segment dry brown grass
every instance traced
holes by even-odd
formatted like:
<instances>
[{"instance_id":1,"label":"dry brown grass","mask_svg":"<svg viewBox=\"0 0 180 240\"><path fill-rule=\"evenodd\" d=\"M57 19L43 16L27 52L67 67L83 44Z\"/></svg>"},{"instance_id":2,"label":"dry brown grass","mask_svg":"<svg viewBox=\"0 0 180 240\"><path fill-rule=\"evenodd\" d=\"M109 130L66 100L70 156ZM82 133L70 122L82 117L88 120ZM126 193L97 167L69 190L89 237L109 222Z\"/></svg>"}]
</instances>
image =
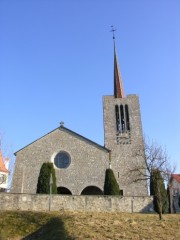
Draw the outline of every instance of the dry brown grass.
<instances>
[{"instance_id":1,"label":"dry brown grass","mask_svg":"<svg viewBox=\"0 0 180 240\"><path fill-rule=\"evenodd\" d=\"M175 239L180 240L180 215L176 214L170 215L163 215L163 220L160 221L158 215L154 214L141 214L119 213L76 212L61 212L41 213L23 212L17 211L19 212L0 212L0 239L3 240L33 239L54 240L58 239L81 240L89 239L94 240L105 240L103 239L112 240L126 239L139 240L148 239L157 240L164 239L171 240Z\"/></svg>"},{"instance_id":2,"label":"dry brown grass","mask_svg":"<svg viewBox=\"0 0 180 240\"><path fill-rule=\"evenodd\" d=\"M122 239L151 239L155 240L164 239L180 239L180 215L164 215L164 219L160 222L158 215L152 214L151 215L145 214L136 214L114 213L70 213L72 220L67 220L65 225L71 234L77 238L74 239L111 239L115 240Z\"/></svg>"}]
</instances>

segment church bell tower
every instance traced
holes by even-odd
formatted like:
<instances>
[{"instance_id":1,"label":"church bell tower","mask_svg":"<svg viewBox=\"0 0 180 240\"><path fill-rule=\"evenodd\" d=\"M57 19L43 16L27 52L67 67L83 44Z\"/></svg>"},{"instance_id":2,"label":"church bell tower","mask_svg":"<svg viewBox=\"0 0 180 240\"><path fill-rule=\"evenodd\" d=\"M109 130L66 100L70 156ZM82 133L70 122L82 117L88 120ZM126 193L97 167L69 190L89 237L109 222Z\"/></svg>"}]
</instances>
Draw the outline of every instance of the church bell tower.
<instances>
[{"instance_id":1,"label":"church bell tower","mask_svg":"<svg viewBox=\"0 0 180 240\"><path fill-rule=\"evenodd\" d=\"M110 96L104 96L103 99L104 128L104 135L105 147L110 150L110 164L120 188L123 195L128 196L145 196L148 194L147 189L147 184L146 180L142 181L135 182L132 175L130 171L138 164L144 167L145 172L145 163L143 155L136 154L144 151L144 146L140 113L139 99L137 95L133 94L125 96L120 70L118 66L118 63L114 36L113 35L114 43L114 95Z\"/></svg>"}]
</instances>

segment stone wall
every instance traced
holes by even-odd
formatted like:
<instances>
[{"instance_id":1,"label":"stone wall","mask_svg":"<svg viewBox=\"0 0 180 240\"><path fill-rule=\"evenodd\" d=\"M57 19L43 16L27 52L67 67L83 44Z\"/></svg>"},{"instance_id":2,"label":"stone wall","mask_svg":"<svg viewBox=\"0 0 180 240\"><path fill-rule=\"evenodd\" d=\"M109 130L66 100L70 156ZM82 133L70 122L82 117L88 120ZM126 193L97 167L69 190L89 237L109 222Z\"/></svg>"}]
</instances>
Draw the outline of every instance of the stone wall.
<instances>
[{"instance_id":1,"label":"stone wall","mask_svg":"<svg viewBox=\"0 0 180 240\"><path fill-rule=\"evenodd\" d=\"M0 193L0 202L1 210L17 210L40 211L63 211L61 210L70 211L94 211L103 212L107 211L112 212L148 212L152 211L153 207L153 198L149 196L143 197L132 197L110 196L87 196L83 195L79 196L65 195L53 195L51 196L43 194L22 194L4 193Z\"/></svg>"}]
</instances>

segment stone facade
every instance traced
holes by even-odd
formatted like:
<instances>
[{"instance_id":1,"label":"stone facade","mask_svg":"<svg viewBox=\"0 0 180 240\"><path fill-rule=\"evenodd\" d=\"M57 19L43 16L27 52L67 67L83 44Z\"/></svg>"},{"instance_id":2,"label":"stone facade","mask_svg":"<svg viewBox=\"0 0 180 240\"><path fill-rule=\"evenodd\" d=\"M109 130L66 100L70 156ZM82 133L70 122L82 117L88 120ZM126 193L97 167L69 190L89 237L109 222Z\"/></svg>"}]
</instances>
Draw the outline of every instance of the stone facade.
<instances>
[{"instance_id":1,"label":"stone facade","mask_svg":"<svg viewBox=\"0 0 180 240\"><path fill-rule=\"evenodd\" d=\"M153 212L153 197L148 196L144 197L131 197L109 196L84 196L52 195L52 196L41 194L10 194L0 193L0 202L1 210L12 210L35 211L85 211L108 212L144 212L142 213L149 212Z\"/></svg>"},{"instance_id":2,"label":"stone facade","mask_svg":"<svg viewBox=\"0 0 180 240\"><path fill-rule=\"evenodd\" d=\"M11 189L11 192L22 193L36 193L37 182L41 166L45 162L54 162L54 158L58 152L63 151L61 150L68 152L71 158L71 162L68 168L63 169L57 168L54 164L56 175L57 183L57 187L64 187L68 189L74 195L80 195L83 190L84 189L89 186L94 186L103 191L103 188L105 176L105 171L109 164L109 151L105 148L73 132L62 126L27 146L16 153L16 162Z\"/></svg>"},{"instance_id":3,"label":"stone facade","mask_svg":"<svg viewBox=\"0 0 180 240\"><path fill-rule=\"evenodd\" d=\"M111 150L111 166L115 174L117 180L121 189L122 189L125 196L142 196L148 194L147 189L147 181L141 181L134 183L133 182L132 174L129 174L129 171L133 169L138 164L146 168L144 159L143 155L144 147L141 122L140 111L139 100L137 95L128 95L127 97L121 98L116 98L113 96L104 96L104 123L105 143L105 147ZM115 106L123 106L128 106L129 123L129 128L122 130L117 130L116 123ZM137 157L137 156L140 151L142 155Z\"/></svg>"}]
</instances>

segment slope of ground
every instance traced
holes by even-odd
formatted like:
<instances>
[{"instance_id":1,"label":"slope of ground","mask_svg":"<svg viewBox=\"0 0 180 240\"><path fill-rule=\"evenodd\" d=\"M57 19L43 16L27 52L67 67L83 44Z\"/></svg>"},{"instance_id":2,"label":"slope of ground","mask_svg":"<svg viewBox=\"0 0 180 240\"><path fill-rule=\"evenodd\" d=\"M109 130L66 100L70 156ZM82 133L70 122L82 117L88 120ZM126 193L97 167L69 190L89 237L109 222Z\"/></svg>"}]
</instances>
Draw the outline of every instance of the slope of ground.
<instances>
[{"instance_id":1,"label":"slope of ground","mask_svg":"<svg viewBox=\"0 0 180 240\"><path fill-rule=\"evenodd\" d=\"M0 211L0 240L17 240L22 239L29 240L33 239L40 240L54 240L59 239L66 240L83 240L87 239L96 240L114 240L125 239L140 240L151 239L155 240L166 239L170 240L176 239L180 239L180 215L178 214L169 215L169 214L163 216L163 220L161 222L157 214L149 214L105 213L83 212L52 212L48 213L42 212L4 211Z\"/></svg>"}]
</instances>

